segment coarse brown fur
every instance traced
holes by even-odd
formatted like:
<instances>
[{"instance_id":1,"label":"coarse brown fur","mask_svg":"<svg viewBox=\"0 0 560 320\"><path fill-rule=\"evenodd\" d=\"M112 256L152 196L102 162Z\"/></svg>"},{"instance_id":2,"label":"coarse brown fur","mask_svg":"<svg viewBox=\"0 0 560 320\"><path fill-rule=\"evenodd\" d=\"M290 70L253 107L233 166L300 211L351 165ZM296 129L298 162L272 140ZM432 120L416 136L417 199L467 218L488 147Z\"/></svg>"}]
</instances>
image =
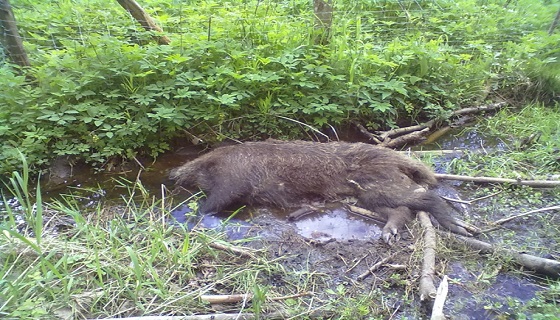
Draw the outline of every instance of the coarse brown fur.
<instances>
[{"instance_id":1,"label":"coarse brown fur","mask_svg":"<svg viewBox=\"0 0 560 320\"><path fill-rule=\"evenodd\" d=\"M450 210L446 203L435 193L426 189L435 185L437 182L432 171L420 162L411 159L392 150L362 143L349 143L341 142L319 143L313 142L268 140L263 142L249 142L237 145L218 148L172 171L171 176L179 184L186 186L197 186L206 193L207 199L199 206L202 213L216 213L233 204L268 205L287 208L299 205L304 201L319 199L329 201L336 201L350 196L356 197L362 207L387 215L389 221L384 230L384 239L388 233L396 234L396 230L406 222L412 211L429 211L441 225L455 232L467 234L467 225L449 215Z\"/></svg>"}]
</instances>

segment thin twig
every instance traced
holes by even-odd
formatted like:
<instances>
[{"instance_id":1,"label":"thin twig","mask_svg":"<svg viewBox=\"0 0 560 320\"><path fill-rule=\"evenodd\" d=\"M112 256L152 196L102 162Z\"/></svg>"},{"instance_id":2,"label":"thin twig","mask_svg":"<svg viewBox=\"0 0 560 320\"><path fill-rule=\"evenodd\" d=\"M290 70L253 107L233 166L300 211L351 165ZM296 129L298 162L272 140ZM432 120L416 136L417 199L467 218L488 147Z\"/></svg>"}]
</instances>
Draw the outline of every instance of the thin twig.
<instances>
[{"instance_id":1,"label":"thin twig","mask_svg":"<svg viewBox=\"0 0 560 320\"><path fill-rule=\"evenodd\" d=\"M369 268L368 270L357 277L357 281L361 281L363 280L378 269L384 264L386 263L393 258L399 253L402 251L398 251L382 259Z\"/></svg>"},{"instance_id":2,"label":"thin twig","mask_svg":"<svg viewBox=\"0 0 560 320\"><path fill-rule=\"evenodd\" d=\"M300 297L313 295L313 293L311 292L304 292L300 293L292 295L277 297L273 297L268 300L275 301L280 301L290 299L298 298Z\"/></svg>"},{"instance_id":3,"label":"thin twig","mask_svg":"<svg viewBox=\"0 0 560 320\"><path fill-rule=\"evenodd\" d=\"M529 215L535 213L546 211L555 210L559 210L560 206L550 206L552 207L547 207L528 211L528 212L523 213L512 216L495 221L493 224L498 225L500 225L515 219Z\"/></svg>"}]
</instances>

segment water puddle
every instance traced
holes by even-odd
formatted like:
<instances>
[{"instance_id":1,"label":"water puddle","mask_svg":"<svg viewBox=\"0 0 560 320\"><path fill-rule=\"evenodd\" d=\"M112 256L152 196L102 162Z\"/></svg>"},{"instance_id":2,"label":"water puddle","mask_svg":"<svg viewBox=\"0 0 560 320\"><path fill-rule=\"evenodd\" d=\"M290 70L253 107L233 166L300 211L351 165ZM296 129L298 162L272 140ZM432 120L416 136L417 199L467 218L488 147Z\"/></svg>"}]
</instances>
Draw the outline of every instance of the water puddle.
<instances>
[{"instance_id":1,"label":"water puddle","mask_svg":"<svg viewBox=\"0 0 560 320\"><path fill-rule=\"evenodd\" d=\"M381 228L370 220L355 215L348 212L342 208L336 208L338 209L328 210L323 213L314 213L304 217L295 222L299 234L308 239L323 240L331 239L342 240L376 240L381 238Z\"/></svg>"}]
</instances>

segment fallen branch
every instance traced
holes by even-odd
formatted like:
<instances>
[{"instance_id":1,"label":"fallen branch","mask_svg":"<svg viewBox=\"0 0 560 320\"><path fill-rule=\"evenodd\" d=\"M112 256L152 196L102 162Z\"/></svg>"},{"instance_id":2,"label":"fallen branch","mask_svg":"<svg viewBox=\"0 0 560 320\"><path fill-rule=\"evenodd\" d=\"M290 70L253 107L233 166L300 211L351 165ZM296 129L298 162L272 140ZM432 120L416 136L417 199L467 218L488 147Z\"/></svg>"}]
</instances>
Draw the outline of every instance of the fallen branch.
<instances>
[{"instance_id":1,"label":"fallen branch","mask_svg":"<svg viewBox=\"0 0 560 320\"><path fill-rule=\"evenodd\" d=\"M353 123L362 134L363 134L371 140L376 144L381 144L381 142L378 137L374 134L368 131L364 126L359 123L355 121Z\"/></svg>"},{"instance_id":2,"label":"fallen branch","mask_svg":"<svg viewBox=\"0 0 560 320\"><path fill-rule=\"evenodd\" d=\"M409 133L423 130L429 127L428 125L424 124L419 124L421 125L416 125L412 126L399 128L386 131L382 132L379 132L380 136L382 140L385 140L394 136L398 136Z\"/></svg>"},{"instance_id":3,"label":"fallen branch","mask_svg":"<svg viewBox=\"0 0 560 320\"><path fill-rule=\"evenodd\" d=\"M432 309L431 320L445 320L446 318L443 311L444 305L447 297L448 291L448 279L446 275L444 275L442 280L438 288Z\"/></svg>"},{"instance_id":4,"label":"fallen branch","mask_svg":"<svg viewBox=\"0 0 560 320\"><path fill-rule=\"evenodd\" d=\"M523 253L519 253L513 250L505 249L497 249L492 245L483 241L458 235L453 234L453 238L473 249L480 251L480 253L503 253L506 255L511 256L516 263L526 268L541 274L557 278L560 277L560 262ZM451 235L450 233L446 233L444 234Z\"/></svg>"},{"instance_id":5,"label":"fallen branch","mask_svg":"<svg viewBox=\"0 0 560 320\"><path fill-rule=\"evenodd\" d=\"M422 211L418 211L417 216L424 231L424 249L421 276L419 285L420 301L425 302L432 301L436 296L436 289L434 284L435 272L436 241L435 231L427 212Z\"/></svg>"},{"instance_id":6,"label":"fallen branch","mask_svg":"<svg viewBox=\"0 0 560 320\"><path fill-rule=\"evenodd\" d=\"M391 148L397 148L402 146L408 143L421 141L425 139L425 135L429 132L429 128L424 128L424 129L406 134L393 139L388 138L381 143L380 146Z\"/></svg>"},{"instance_id":7,"label":"fallen branch","mask_svg":"<svg viewBox=\"0 0 560 320\"><path fill-rule=\"evenodd\" d=\"M458 110L452 112L451 116L457 116L475 113L478 113L486 111L490 111L501 108L507 105L507 102L497 102L499 103L494 103L492 104L474 107L465 108Z\"/></svg>"},{"instance_id":8,"label":"fallen branch","mask_svg":"<svg viewBox=\"0 0 560 320\"><path fill-rule=\"evenodd\" d=\"M312 213L322 211L318 208L310 205L307 205L291 213L286 218L290 221L294 221L299 219L304 216Z\"/></svg>"},{"instance_id":9,"label":"fallen branch","mask_svg":"<svg viewBox=\"0 0 560 320\"><path fill-rule=\"evenodd\" d=\"M479 177L467 176L448 174L435 174L437 179L442 179L464 181L482 183L508 183L518 185L524 185L532 187L555 187L560 186L560 181L548 180L530 180L512 179L489 177Z\"/></svg>"},{"instance_id":10,"label":"fallen branch","mask_svg":"<svg viewBox=\"0 0 560 320\"><path fill-rule=\"evenodd\" d=\"M354 123L360 132L378 144L389 146L390 141L389 139L403 135L407 135L419 131L430 130L436 122L441 119L434 119L422 124L385 131L380 131L376 132L378 135L373 134L360 124L358 123ZM459 110L453 111L448 118L481 112L495 110L508 104L505 101L476 107L463 108Z\"/></svg>"},{"instance_id":11,"label":"fallen branch","mask_svg":"<svg viewBox=\"0 0 560 320\"><path fill-rule=\"evenodd\" d=\"M462 150L420 150L410 151L406 150L408 151L399 151L397 152L404 153L410 153L418 155L431 155L435 156L452 155L461 155L466 152ZM471 150L468 151L472 152Z\"/></svg>"}]
</instances>

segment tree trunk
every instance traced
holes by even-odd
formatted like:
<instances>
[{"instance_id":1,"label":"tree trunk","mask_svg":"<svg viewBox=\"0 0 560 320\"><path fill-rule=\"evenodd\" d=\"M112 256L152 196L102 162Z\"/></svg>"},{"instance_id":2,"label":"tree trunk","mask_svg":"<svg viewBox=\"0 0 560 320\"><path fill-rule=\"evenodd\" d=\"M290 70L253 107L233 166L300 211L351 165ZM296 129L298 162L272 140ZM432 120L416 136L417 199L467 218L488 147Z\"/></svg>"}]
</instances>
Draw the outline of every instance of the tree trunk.
<instances>
[{"instance_id":1,"label":"tree trunk","mask_svg":"<svg viewBox=\"0 0 560 320\"><path fill-rule=\"evenodd\" d=\"M154 21L135 0L117 0L118 3L134 17L142 26L146 31L150 31L163 32L163 31ZM163 35L159 36L155 36L159 44L164 45L170 44L170 39L166 36Z\"/></svg>"},{"instance_id":2,"label":"tree trunk","mask_svg":"<svg viewBox=\"0 0 560 320\"><path fill-rule=\"evenodd\" d=\"M30 66L30 62L24 49L22 39L19 34L15 18L8 0L0 0L0 23L1 29L0 36L3 45L7 52L9 59L15 63L23 67Z\"/></svg>"},{"instance_id":3,"label":"tree trunk","mask_svg":"<svg viewBox=\"0 0 560 320\"><path fill-rule=\"evenodd\" d=\"M560 20L560 9L559 9L554 20L553 21L549 29L548 34L551 35L554 31Z\"/></svg>"}]
</instances>

